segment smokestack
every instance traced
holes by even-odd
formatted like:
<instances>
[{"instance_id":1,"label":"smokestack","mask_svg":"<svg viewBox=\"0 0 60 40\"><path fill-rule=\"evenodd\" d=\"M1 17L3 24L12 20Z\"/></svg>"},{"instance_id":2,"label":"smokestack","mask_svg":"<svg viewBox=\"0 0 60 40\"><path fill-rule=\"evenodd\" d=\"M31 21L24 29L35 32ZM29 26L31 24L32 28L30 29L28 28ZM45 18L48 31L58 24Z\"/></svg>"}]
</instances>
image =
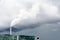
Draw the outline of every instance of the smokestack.
<instances>
[{"instance_id":1,"label":"smokestack","mask_svg":"<svg viewBox=\"0 0 60 40\"><path fill-rule=\"evenodd\" d=\"M10 24L10 35L12 35L12 26Z\"/></svg>"},{"instance_id":2,"label":"smokestack","mask_svg":"<svg viewBox=\"0 0 60 40\"><path fill-rule=\"evenodd\" d=\"M12 35L12 27L10 27L10 35Z\"/></svg>"}]
</instances>

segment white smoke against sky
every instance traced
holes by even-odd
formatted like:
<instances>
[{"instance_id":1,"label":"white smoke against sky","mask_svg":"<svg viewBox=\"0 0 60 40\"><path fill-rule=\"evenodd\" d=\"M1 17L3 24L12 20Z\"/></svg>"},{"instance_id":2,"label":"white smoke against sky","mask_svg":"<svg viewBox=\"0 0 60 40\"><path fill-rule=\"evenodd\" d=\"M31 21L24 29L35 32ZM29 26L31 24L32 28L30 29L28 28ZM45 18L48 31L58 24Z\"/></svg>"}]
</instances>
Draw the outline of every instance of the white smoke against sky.
<instances>
[{"instance_id":1,"label":"white smoke against sky","mask_svg":"<svg viewBox=\"0 0 60 40\"><path fill-rule=\"evenodd\" d=\"M52 3L51 2L49 2L50 0L0 0L0 31L2 29L3 30L4 28L6 28L10 26L11 21L14 21L15 20L15 22L13 22L13 25L15 25L15 23L17 24L17 26L19 26L22 27L22 25L29 26L30 25L38 24L41 25L42 23L46 23L46 22L57 22L60 21L60 19L59 19L60 17L59 17L59 12L58 12L59 10L58 10L59 8L58 7L57 4L59 3L57 2L58 0L53 1L51 0L52 1ZM20 19L20 17L22 18L22 17L24 17L23 20L22 19ZM40 5L40 9L38 9ZM16 20L20 20L18 22ZM34 10L34 9L37 9L37 10ZM39 5L37 5L39 3ZM35 8L34 6L36 6ZM16 17L16 15L18 16ZM31 11L31 10L33 10ZM25 11L23 12L23 11ZM19 12L21 12L19 13ZM26 13L26 12L28 12ZM26 14L28 14L26 15ZM28 20L30 20L28 21ZM57 21L57 20L59 20ZM20 22L20 21L22 21ZM17 2L18 1L18 2ZM57 2L57 3L56 2ZM35 4L36 4L36 5ZM56 5L55 5L56 4ZM22 9L22 10L21 10ZM35 11L35 12L34 11ZM25 12L25 13L24 12ZM19 15L18 15L19 14ZM24 17L25 16L25 17ZM16 18L15 17L16 17ZM15 18L15 19L14 19ZM54 20L54 21L53 20ZM17 23L16 22L17 22ZM39 23L40 23L40 24ZM36 26L37 26L37 25Z\"/></svg>"},{"instance_id":2,"label":"white smoke against sky","mask_svg":"<svg viewBox=\"0 0 60 40\"><path fill-rule=\"evenodd\" d=\"M0 0L0 30L2 30L8 27L9 27L10 21L17 15L16 4L16 0Z\"/></svg>"},{"instance_id":3,"label":"white smoke against sky","mask_svg":"<svg viewBox=\"0 0 60 40\"><path fill-rule=\"evenodd\" d=\"M34 0L36 1L32 0L33 1L29 0L24 0L26 1L23 0L22 3L19 4L22 4L24 6L24 8L23 6L20 10L19 8L20 14L18 15L17 16L15 19L13 19L10 26L13 27L15 27L22 30L25 29L30 28L34 28L42 24L51 23L53 23L60 22L60 15L58 11L58 6L54 5L53 3L49 3L49 0L42 0L44 1L40 0ZM31 3L32 6L29 8L26 7L29 6L27 7L31 6L26 4L28 4ZM20 1L21 1L22 0L20 0ZM21 6L22 5L20 5L20 6Z\"/></svg>"}]
</instances>

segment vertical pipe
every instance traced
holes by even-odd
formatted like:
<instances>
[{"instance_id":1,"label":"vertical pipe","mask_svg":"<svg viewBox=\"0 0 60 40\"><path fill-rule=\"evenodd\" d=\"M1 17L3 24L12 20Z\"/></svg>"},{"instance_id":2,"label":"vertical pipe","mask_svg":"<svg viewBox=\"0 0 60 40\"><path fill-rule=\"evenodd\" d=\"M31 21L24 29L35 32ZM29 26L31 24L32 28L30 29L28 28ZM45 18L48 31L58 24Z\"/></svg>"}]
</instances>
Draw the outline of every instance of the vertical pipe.
<instances>
[{"instance_id":1,"label":"vertical pipe","mask_svg":"<svg viewBox=\"0 0 60 40\"><path fill-rule=\"evenodd\" d=\"M10 27L10 35L12 35L12 27Z\"/></svg>"},{"instance_id":2,"label":"vertical pipe","mask_svg":"<svg viewBox=\"0 0 60 40\"><path fill-rule=\"evenodd\" d=\"M19 40L19 35L17 35L17 40Z\"/></svg>"},{"instance_id":3,"label":"vertical pipe","mask_svg":"<svg viewBox=\"0 0 60 40\"><path fill-rule=\"evenodd\" d=\"M37 40L37 37L35 35L35 40Z\"/></svg>"}]
</instances>

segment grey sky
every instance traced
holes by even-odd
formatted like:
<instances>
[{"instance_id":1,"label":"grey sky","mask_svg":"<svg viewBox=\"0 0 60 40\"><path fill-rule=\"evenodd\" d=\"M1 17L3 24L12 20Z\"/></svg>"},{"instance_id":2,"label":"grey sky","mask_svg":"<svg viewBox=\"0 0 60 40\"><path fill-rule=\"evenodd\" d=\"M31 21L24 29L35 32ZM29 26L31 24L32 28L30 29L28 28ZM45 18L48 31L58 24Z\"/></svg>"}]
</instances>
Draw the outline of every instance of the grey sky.
<instances>
[{"instance_id":1,"label":"grey sky","mask_svg":"<svg viewBox=\"0 0 60 40\"><path fill-rule=\"evenodd\" d=\"M60 0L1 0L0 5L0 29L1 31L7 29L9 26L10 28L10 25L14 27L15 28L20 29L18 31L13 34L18 34L23 35L21 34L26 35L31 35L38 36L42 39L40 40L60 40ZM7 31L3 31L5 32L1 32L0 34L5 34L10 32Z\"/></svg>"}]
</instances>

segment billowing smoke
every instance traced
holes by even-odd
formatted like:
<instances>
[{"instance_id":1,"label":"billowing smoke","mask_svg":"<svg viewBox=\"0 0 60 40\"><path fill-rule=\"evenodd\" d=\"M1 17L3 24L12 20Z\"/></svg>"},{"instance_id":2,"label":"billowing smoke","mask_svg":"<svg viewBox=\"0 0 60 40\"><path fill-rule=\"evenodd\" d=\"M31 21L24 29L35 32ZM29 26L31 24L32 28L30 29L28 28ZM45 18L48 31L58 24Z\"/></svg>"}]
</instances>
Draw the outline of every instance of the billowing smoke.
<instances>
[{"instance_id":1,"label":"billowing smoke","mask_svg":"<svg viewBox=\"0 0 60 40\"><path fill-rule=\"evenodd\" d=\"M8 28L11 20L16 16L17 12L16 8L16 4L15 0L0 0L0 30L2 30ZM13 15L14 15L14 16L13 17Z\"/></svg>"},{"instance_id":2,"label":"billowing smoke","mask_svg":"<svg viewBox=\"0 0 60 40\"><path fill-rule=\"evenodd\" d=\"M47 23L53 23L60 22L60 15L58 11L58 6L54 5L50 3L47 3L50 1L47 0L43 1L39 0L39 2L37 1L33 2L31 8L29 8L25 7L26 5L23 7L25 8L20 9L19 13L20 12L20 14L18 14L16 18L12 20L11 25L9 26L17 28L21 30L27 29L30 28L34 28ZM30 6L30 5L29 4L29 6Z\"/></svg>"},{"instance_id":3,"label":"billowing smoke","mask_svg":"<svg viewBox=\"0 0 60 40\"><path fill-rule=\"evenodd\" d=\"M0 5L4 5L5 1L6 0L0 0Z\"/></svg>"}]
</instances>

